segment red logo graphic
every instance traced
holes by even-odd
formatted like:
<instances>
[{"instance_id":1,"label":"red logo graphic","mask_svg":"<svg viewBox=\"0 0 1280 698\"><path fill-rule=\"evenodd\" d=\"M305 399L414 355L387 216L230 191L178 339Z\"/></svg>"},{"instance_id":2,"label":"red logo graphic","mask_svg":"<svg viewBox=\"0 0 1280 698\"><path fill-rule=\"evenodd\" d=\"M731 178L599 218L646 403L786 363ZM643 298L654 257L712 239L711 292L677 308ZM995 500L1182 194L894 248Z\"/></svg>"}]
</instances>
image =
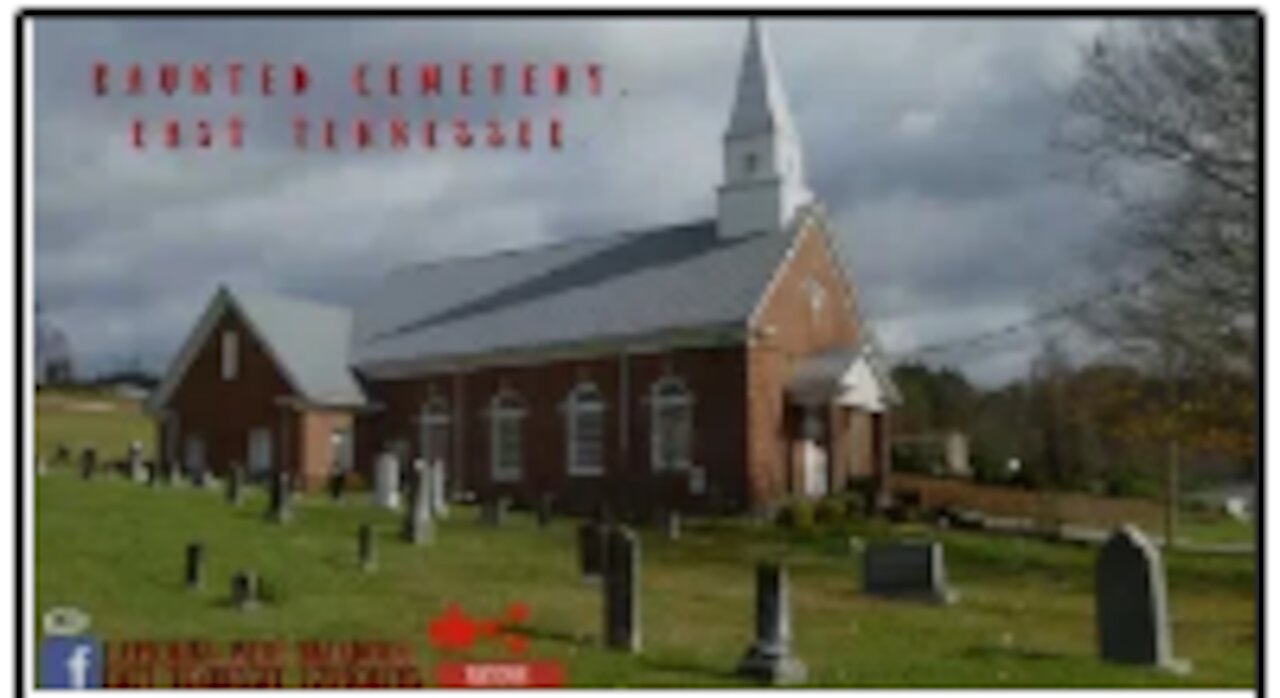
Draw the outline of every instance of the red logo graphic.
<instances>
[{"instance_id":1,"label":"red logo graphic","mask_svg":"<svg viewBox=\"0 0 1280 698\"><path fill-rule=\"evenodd\" d=\"M426 631L428 643L437 650L448 653L461 653L473 649L480 640L500 643L510 655L523 656L528 648L528 637L514 629L528 621L530 613L528 606L520 601L508 605L503 614L495 618L474 618L466 614L457 603L450 603L442 614L428 621ZM492 661L488 662L442 662L436 666L436 682L443 687L551 687L564 685L563 669L558 663L545 661Z\"/></svg>"}]
</instances>

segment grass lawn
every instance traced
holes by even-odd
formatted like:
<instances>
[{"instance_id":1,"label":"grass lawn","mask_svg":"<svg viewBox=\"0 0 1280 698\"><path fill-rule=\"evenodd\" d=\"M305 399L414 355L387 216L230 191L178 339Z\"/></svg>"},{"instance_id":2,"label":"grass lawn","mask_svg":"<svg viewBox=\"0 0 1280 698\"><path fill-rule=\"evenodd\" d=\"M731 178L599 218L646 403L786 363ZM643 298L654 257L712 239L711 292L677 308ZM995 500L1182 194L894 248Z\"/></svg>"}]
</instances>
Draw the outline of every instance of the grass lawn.
<instances>
[{"instance_id":1,"label":"grass lawn","mask_svg":"<svg viewBox=\"0 0 1280 698\"><path fill-rule=\"evenodd\" d=\"M503 529L479 525L474 509L457 507L430 547L415 548L397 541L398 516L372 507L363 492L338 505L316 495L297 502L294 521L284 527L264 522L265 495L255 489L241 508L231 507L217 490L150 488L111 477L83 483L66 467L36 481L36 612L64 604L87 610L93 620L92 633L109 640L383 639L408 641L427 667L436 658L425 642L424 623L454 600L472 615L496 616L512 601L528 604L529 658L562 660L571 685L615 686L728 685L739 683L730 673L752 636L754 560L779 556L790 565L796 653L808 664L813 684L861 686L1253 686L1255 666L1254 559L1174 553L1167 559L1176 653L1194 662L1194 673L1184 677L1104 664L1095 659L1091 548L961 532L928 532L944 540L951 579L962 595L958 604L944 608L861 596L859 560L849 549L848 535L919 535L924 529L849 526L805 535L735 520L688 521L682 541L665 541L655 529L642 529L642 622L645 651L634 657L600 648L601 593L578 579L573 521L562 520L541 531L527 514L517 512ZM244 566L258 570L275 598L248 614L225 607L229 575ZM207 544L207 583L201 592L182 589L182 548L195 539ZM364 575L355 566L355 530L364 521L376 525L379 569ZM72 432L61 410L39 414L36 428L64 435ZM121 420L121 413L101 412L101 419Z\"/></svg>"}]
</instances>

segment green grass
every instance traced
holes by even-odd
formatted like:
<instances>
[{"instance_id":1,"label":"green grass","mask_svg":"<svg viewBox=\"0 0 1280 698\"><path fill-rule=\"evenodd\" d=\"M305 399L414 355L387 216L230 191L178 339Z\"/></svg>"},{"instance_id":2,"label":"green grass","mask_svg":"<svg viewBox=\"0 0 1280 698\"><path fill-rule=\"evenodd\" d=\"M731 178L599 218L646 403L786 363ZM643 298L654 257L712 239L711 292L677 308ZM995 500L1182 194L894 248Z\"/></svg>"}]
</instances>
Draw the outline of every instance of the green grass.
<instances>
[{"instance_id":1,"label":"green grass","mask_svg":"<svg viewBox=\"0 0 1280 698\"><path fill-rule=\"evenodd\" d=\"M256 489L240 509L224 503L220 491L149 488L115 478L81 482L67 468L36 480L36 612L61 604L82 608L94 618L91 632L108 639L386 639L407 641L427 667L436 658L425 642L424 622L455 600L473 615L494 616L515 600L529 605L530 658L562 660L572 685L682 686L739 684L731 672L752 634L754 561L768 557L784 558L790 568L796 649L817 685L880 686L1253 686L1255 663L1254 559L1174 553L1167 559L1176 652L1196 665L1187 678L1104 664L1095 658L1092 602L1092 549L962 532L941 532L950 573L962 599L950 608L880 600L860 595L860 569L847 538L920 535L919 528L850 525L826 532L794 533L737 520L691 520L681 541L667 542L653 529L642 529L642 621L645 651L634 657L600 648L601 592L577 577L573 521L562 520L541 531L521 512L500 530L481 526L473 509L457 508L429 547L415 548L396 540L398 516L371 507L362 492L338 506L316 496L299 501L294 522L282 527L262 520L265 497ZM276 599L246 614L225 606L230 574L244 566L258 570ZM198 593L182 589L182 548L193 539L206 543L208 584ZM370 575L355 566L355 530L362 521L376 525L379 568ZM70 433L62 412L39 415L37 428Z\"/></svg>"}]
</instances>

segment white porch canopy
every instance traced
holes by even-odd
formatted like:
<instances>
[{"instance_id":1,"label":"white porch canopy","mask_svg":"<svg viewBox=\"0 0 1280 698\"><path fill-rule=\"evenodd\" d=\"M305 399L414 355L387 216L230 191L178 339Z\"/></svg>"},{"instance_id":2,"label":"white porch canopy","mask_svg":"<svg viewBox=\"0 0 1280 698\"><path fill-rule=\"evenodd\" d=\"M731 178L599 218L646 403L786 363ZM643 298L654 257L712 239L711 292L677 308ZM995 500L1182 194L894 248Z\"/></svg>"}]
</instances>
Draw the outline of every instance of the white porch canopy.
<instances>
[{"instance_id":1,"label":"white porch canopy","mask_svg":"<svg viewBox=\"0 0 1280 698\"><path fill-rule=\"evenodd\" d=\"M898 401L897 392L884 373L878 369L866 346L860 349L837 349L807 358L795 367L787 385L787 395L795 403L807 406L817 406L831 404L856 408L875 413L883 412Z\"/></svg>"}]
</instances>

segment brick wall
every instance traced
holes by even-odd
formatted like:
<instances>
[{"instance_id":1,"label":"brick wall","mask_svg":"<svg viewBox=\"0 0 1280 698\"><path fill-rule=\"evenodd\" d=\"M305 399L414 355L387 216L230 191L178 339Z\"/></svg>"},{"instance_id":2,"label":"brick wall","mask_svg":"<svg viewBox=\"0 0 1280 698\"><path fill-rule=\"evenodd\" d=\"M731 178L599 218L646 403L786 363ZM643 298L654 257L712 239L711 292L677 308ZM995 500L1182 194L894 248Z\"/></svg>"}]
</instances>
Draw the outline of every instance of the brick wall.
<instances>
[{"instance_id":1,"label":"brick wall","mask_svg":"<svg viewBox=\"0 0 1280 698\"><path fill-rule=\"evenodd\" d=\"M172 416L157 421L159 452L166 458L173 456L183 460L186 438L195 437L203 441L207 466L217 476L223 476L233 460L247 466L249 459L249 434L253 429L269 428L272 436L271 464L299 475L303 486L314 489L324 481L332 460L329 436L331 430L351 420L350 415L340 410L303 410L286 403L295 396L287 381L265 348L233 307L229 307L216 322L206 342L201 346L165 407ZM235 378L225 381L220 373L223 331L234 331L238 338L238 371Z\"/></svg>"},{"instance_id":2,"label":"brick wall","mask_svg":"<svg viewBox=\"0 0 1280 698\"><path fill-rule=\"evenodd\" d=\"M485 497L504 494L530 505L543 492L551 492L565 509L589 512L602 500L609 500L616 509L649 511L663 507L678 507L686 511L742 508L746 494L744 477L745 379L744 353L740 347L690 349L557 361L531 366L495 367L403 380L367 381L369 396L380 408L357 422L357 465L368 473L378 453L399 439L407 442L410 458L420 456L417 416L433 394L447 400L452 420L450 427L450 471L455 484ZM689 493L688 473L654 473L650 463L650 387L668 373L682 378L694 395L693 461L707 470L708 493L699 497ZM573 388L583 381L594 383L604 401L604 476L570 476L567 472L568 444L565 402ZM489 401L502 389L518 395L527 413L521 424L524 453L522 478L516 483L495 482L491 476Z\"/></svg>"},{"instance_id":3,"label":"brick wall","mask_svg":"<svg viewBox=\"0 0 1280 698\"><path fill-rule=\"evenodd\" d=\"M785 386L793 368L805 358L834 348L855 346L859 338L853 292L840 273L835 253L825 232L814 223L799 231L790 259L782 266L754 319L748 359L749 480L752 503L765 504L798 491L801 484L799 469L800 451L796 437L801 429L801 410L786 405ZM828 411L825 433L833 488L840 489L847 483L848 475L870 468L874 458L871 414L833 407ZM824 298L819 308L812 307L810 285L819 284Z\"/></svg>"}]
</instances>

